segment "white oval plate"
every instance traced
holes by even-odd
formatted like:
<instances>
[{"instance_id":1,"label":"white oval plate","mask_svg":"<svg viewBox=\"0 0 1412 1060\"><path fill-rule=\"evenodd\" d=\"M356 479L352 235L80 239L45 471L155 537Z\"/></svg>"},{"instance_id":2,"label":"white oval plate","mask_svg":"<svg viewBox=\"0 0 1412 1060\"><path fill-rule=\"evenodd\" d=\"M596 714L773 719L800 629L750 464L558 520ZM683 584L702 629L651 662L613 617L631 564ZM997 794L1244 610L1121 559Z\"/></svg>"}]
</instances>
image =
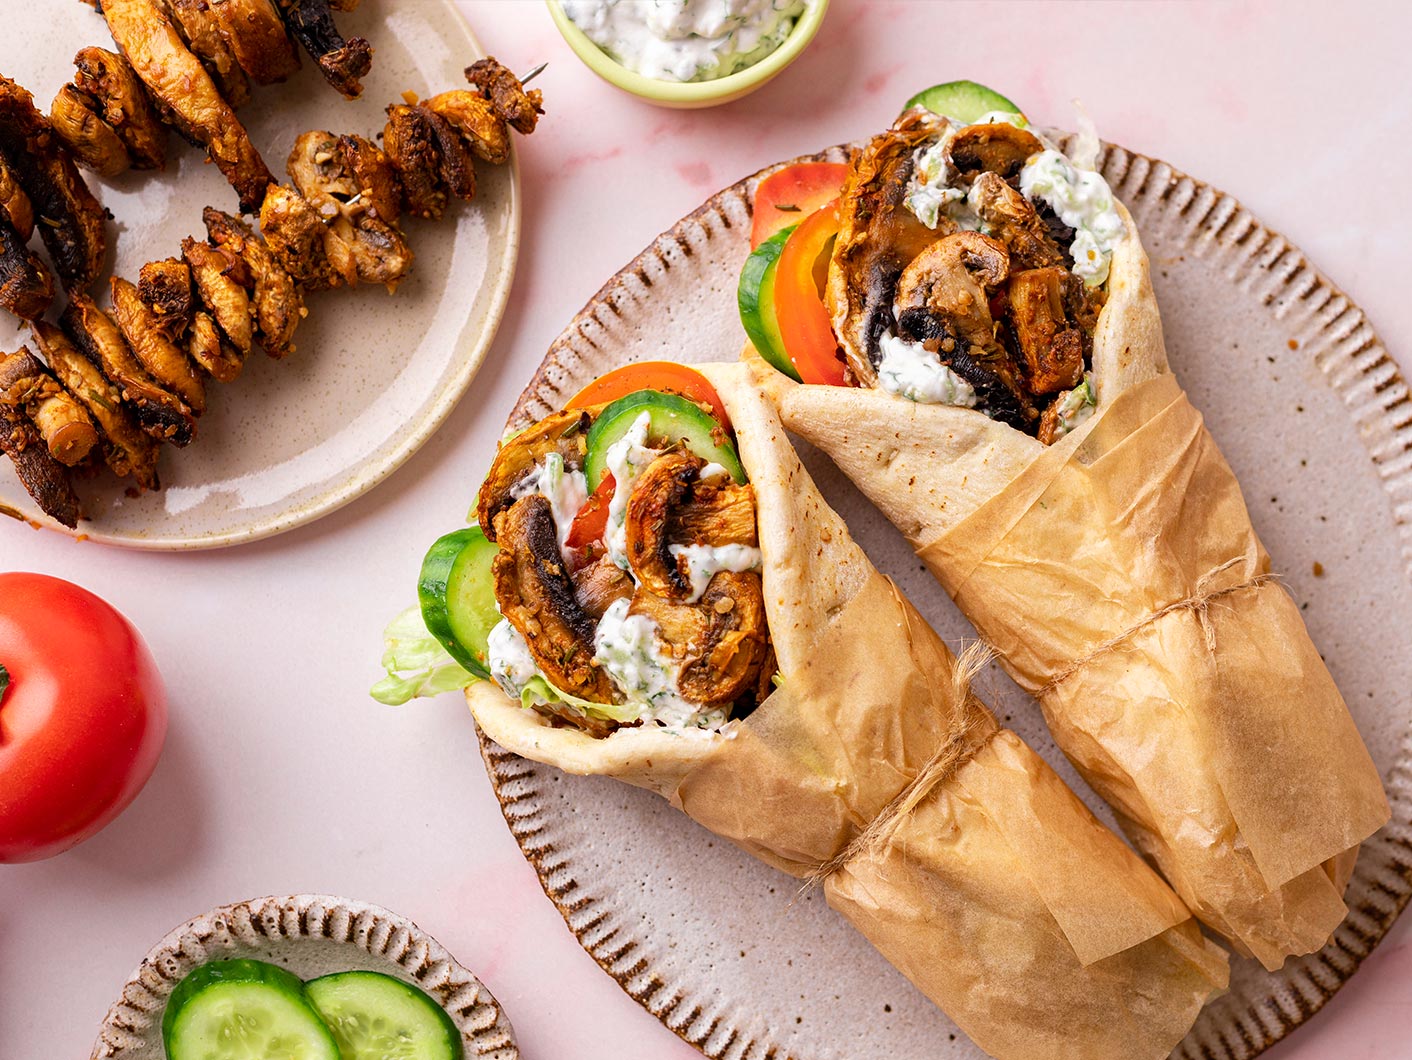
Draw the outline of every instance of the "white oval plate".
<instances>
[{"instance_id":1,"label":"white oval plate","mask_svg":"<svg viewBox=\"0 0 1412 1060\"><path fill-rule=\"evenodd\" d=\"M1255 524L1304 613L1388 785L1393 822L1366 843L1347 897L1351 913L1326 949L1267 974L1253 961L1235 960L1230 991L1209 1005L1176 1055L1193 1060L1249 1060L1317 1012L1384 936L1412 893L1412 592L1412 399L1394 364L1359 310L1282 237L1266 229L1232 198L1152 160L1110 147L1103 172L1137 218L1151 261L1172 363L1241 479ZM508 823L547 892L587 951L636 999L676 1033L712 1058L818 1060L975 1060L984 1054L813 893L798 900L798 884L717 839L650 793L602 778L579 778L511 755L482 738L483 755ZM730 360L744 344L733 296L748 240L756 175L721 192L662 236L607 284L555 342L512 416L512 423L545 415L599 373L632 359ZM805 464L878 566L893 578L953 646L976 635L902 539L824 457L806 450ZM1052 743L1034 703L993 666L983 697L1112 824Z\"/></svg>"},{"instance_id":2,"label":"white oval plate","mask_svg":"<svg viewBox=\"0 0 1412 1060\"><path fill-rule=\"evenodd\" d=\"M435 940L410 921L379 906L331 896L306 894L255 899L214 909L175 928L153 947L134 971L101 1026L90 1060L164 1060L161 1026L167 999L183 977L201 964L213 960L252 958L283 966L304 980L342 971L378 971L419 986L443 1006L461 1033L466 1056L500 1060L520 1060L510 1024L488 989Z\"/></svg>"},{"instance_id":3,"label":"white oval plate","mask_svg":"<svg viewBox=\"0 0 1412 1060\"><path fill-rule=\"evenodd\" d=\"M95 541L146 549L196 549L233 545L273 535L329 513L381 482L430 437L466 389L491 345L511 285L520 232L518 177L512 164L477 167L478 191L472 203L454 203L440 222L410 220L404 227L416 257L412 272L392 297L379 286L326 292L309 297L309 315L297 329L295 352L281 363L253 352L240 379L228 386L209 381L209 409L199 421L197 438L184 451L166 447L158 467L164 489L130 499L124 482L107 473L75 481L87 518L75 532ZM300 72L287 83L259 88L239 114L272 171L283 180L285 159L298 134L312 128L374 136L384 127L384 107L410 89L421 96L464 85L463 68L485 53L451 2L393 3L383 0L337 16L345 36L364 35L374 46L373 66L361 99L349 103L324 82L306 55ZM179 253L183 236L205 237L200 211L207 203L234 213L235 194L205 155L171 136L168 169L159 173L129 173L110 181L84 176L117 221L109 226L112 271L133 280L144 261ZM42 110L73 72L73 53L88 44L114 48L102 17L81 3L18 4L6 22L6 73L31 90ZM39 510L20 485L8 460L0 458L0 511L62 530ZM0 350L13 351L30 337L10 316L0 313ZM91 288L106 305L107 272Z\"/></svg>"}]
</instances>

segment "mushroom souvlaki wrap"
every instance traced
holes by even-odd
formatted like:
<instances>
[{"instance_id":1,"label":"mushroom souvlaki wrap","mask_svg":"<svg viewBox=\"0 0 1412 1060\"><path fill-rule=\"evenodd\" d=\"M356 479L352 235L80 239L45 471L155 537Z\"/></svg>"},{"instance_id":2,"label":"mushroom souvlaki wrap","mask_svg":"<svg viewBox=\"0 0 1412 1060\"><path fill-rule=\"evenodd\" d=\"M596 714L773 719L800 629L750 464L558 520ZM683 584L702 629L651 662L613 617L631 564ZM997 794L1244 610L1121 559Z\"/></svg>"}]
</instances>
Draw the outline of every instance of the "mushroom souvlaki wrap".
<instances>
[{"instance_id":1,"label":"mushroom souvlaki wrap","mask_svg":"<svg viewBox=\"0 0 1412 1060\"><path fill-rule=\"evenodd\" d=\"M792 876L822 884L828 900L984 1049L1002 1058L1165 1058L1227 975L1225 959L1158 876L1098 822L1044 762L970 693L956 661L918 613L872 565L816 490L745 364L684 366L644 362L605 376L559 412L504 440L478 498L479 527L464 531L449 563L433 547L423 579L423 616L448 649L485 678L465 691L480 727L504 748L573 773L608 775L656 791L711 830Z\"/></svg>"},{"instance_id":2,"label":"mushroom souvlaki wrap","mask_svg":"<svg viewBox=\"0 0 1412 1060\"><path fill-rule=\"evenodd\" d=\"M1148 266L1133 220L1094 168L1099 143L1089 130L1066 157L1003 98L967 81L930 89L888 129L857 149L832 186L834 201L795 220L762 303L749 264L742 276L742 312L762 360L746 353L788 428L824 450L907 537L1019 684L1038 697L1056 740L1198 917L1269 967L1323 946L1346 913L1342 897L1360 843L1390 818L1378 773L1293 601L1275 579L1232 472L1169 368ZM790 256L797 238L805 238L803 268Z\"/></svg>"}]
</instances>

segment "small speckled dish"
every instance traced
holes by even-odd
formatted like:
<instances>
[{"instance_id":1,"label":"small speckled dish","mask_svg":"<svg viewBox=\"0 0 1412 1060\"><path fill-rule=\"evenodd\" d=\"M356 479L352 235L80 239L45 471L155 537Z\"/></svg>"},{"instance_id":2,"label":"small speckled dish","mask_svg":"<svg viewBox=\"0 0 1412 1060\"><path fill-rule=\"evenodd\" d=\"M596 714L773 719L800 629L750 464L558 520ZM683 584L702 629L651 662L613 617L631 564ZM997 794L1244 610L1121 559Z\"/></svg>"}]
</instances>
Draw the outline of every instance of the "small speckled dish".
<instances>
[{"instance_id":1,"label":"small speckled dish","mask_svg":"<svg viewBox=\"0 0 1412 1060\"><path fill-rule=\"evenodd\" d=\"M166 446L158 464L163 490L128 497L127 482L106 473L74 483L87 516L73 533L98 542L142 549L173 550L229 546L271 536L325 515L381 483L430 437L464 393L488 352L509 295L520 233L519 184L514 163L477 166L477 195L470 203L454 203L439 222L411 219L401 225L416 256L411 272L392 297L376 285L311 294L293 354L281 362L255 351L233 384L209 383L209 402L192 445L179 451ZM462 69L485 54L451 0L369 3L339 16L341 31L370 39L376 54L361 99L345 102L308 60L288 83L260 88L239 114L267 164L283 180L286 159L298 135L312 128L375 137L385 124L384 107L410 90L421 96L466 85ZM183 237L203 235L202 206L235 210L236 195L205 155L172 136L166 170L86 181L117 220L108 226L111 272L135 280L142 263L178 252ZM81 3L30 4L37 12L6 25L5 72L46 102L73 73L72 56L83 45L113 46L102 16ZM6 459L0 459L0 513L59 530L32 502ZM11 351L34 340L5 313L0 316L0 350ZM106 305L107 273L90 290ZM2 520L0 534L20 533Z\"/></svg>"},{"instance_id":2,"label":"small speckled dish","mask_svg":"<svg viewBox=\"0 0 1412 1060\"><path fill-rule=\"evenodd\" d=\"M345 970L379 971L420 987L443 1006L461 1033L466 1057L490 1060L520 1060L509 1020L485 986L438 943L410 921L375 905L330 896L309 894L255 899L214 909L174 929L145 956L103 1021L90 1060L165 1060L160 1028L167 999L180 980L197 966L212 959L253 958L283 966L304 979Z\"/></svg>"},{"instance_id":3,"label":"small speckled dish","mask_svg":"<svg viewBox=\"0 0 1412 1060\"><path fill-rule=\"evenodd\" d=\"M616 87L657 105L682 109L706 108L740 99L767 83L794 61L815 36L826 14L829 0L809 0L808 6L782 45L760 61L734 74L713 80L687 83L671 82L645 76L622 65L610 57L568 18L559 0L546 0L555 24L576 55L598 76Z\"/></svg>"}]
</instances>

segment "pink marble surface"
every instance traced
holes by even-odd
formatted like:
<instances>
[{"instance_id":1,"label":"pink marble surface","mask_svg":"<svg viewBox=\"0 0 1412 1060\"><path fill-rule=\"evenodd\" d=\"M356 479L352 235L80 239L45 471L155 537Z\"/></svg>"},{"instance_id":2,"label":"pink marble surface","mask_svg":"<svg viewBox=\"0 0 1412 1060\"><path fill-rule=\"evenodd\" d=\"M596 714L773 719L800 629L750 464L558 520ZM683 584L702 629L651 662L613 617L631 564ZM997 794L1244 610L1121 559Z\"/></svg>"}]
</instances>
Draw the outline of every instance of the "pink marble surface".
<instances>
[{"instance_id":1,"label":"pink marble surface","mask_svg":"<svg viewBox=\"0 0 1412 1060\"><path fill-rule=\"evenodd\" d=\"M508 408L551 338L593 291L653 236L717 188L772 161L861 135L887 121L907 94L932 82L966 76L1002 87L1041 120L1066 121L1069 99L1081 96L1105 137L1162 158L1239 196L1266 222L1286 233L1366 309L1405 371L1412 367L1412 326L1402 265L1409 228L1401 176L1412 170L1412 98L1404 82L1410 14L1406 4L1222 3L835 3L819 37L796 65L758 94L726 108L694 113L659 111L602 85L571 55L537 2L462 3L487 48L521 69L549 60L542 82L550 115L521 153L526 207L520 274L488 365L438 436L385 486L321 522L259 545L204 555L144 555L88 546L11 525L0 526L0 567L59 573L105 595L141 626L164 670L173 700L170 740L152 783L115 825L82 847L43 864L0 868L0 1056L22 1060L87 1055L96 1024L133 964L171 926L214 905L263 894L326 890L383 903L417 920L481 975L510 1012L528 1060L683 1060L698 1055L644 1013L576 945L505 829L476 753L472 725L454 696L393 711L368 701L384 619L409 601L422 543L461 520ZM1268 1055L1277 1060L1412 1057L1406 1013L1412 1009L1412 919L1406 917L1358 976L1310 1025Z\"/></svg>"}]
</instances>

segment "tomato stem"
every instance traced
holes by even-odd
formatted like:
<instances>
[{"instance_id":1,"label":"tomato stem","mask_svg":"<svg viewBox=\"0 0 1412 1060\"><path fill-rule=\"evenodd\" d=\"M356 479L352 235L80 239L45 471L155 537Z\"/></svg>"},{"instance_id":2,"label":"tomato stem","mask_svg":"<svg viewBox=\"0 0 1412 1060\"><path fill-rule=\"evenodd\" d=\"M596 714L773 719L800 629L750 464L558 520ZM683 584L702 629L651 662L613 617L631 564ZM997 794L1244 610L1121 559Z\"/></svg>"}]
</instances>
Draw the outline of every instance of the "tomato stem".
<instances>
[{"instance_id":1,"label":"tomato stem","mask_svg":"<svg viewBox=\"0 0 1412 1060\"><path fill-rule=\"evenodd\" d=\"M10 676L6 667L0 663L0 703L2 703L10 683Z\"/></svg>"}]
</instances>

